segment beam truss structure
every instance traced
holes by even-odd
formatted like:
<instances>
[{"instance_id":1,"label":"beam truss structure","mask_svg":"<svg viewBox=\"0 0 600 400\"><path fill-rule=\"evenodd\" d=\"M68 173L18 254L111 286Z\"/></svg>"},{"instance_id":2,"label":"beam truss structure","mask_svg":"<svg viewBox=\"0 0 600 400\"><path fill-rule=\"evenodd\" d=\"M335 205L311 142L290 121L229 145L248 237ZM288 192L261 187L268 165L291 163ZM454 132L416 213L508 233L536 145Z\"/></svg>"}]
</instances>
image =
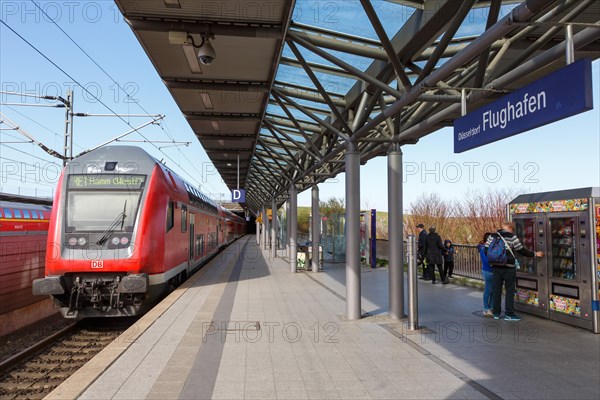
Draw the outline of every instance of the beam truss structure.
<instances>
[{"instance_id":1,"label":"beam truss structure","mask_svg":"<svg viewBox=\"0 0 600 400\"><path fill-rule=\"evenodd\" d=\"M244 1L203 2L115 0L217 170L230 190L236 188L238 163L240 187L246 189L246 209L256 215L275 198L278 205L289 197L291 186L299 193L344 171L347 148L358 151L361 164L417 141L421 138L453 123L461 114L461 101L464 92L468 110L479 107L565 65L565 54L572 50L575 58L600 56L600 2L593 0L390 0L385 3L363 0L352 2L358 19L373 36L368 38L342 32L351 22L310 25L293 22L294 9L303 6L293 0L277 0L249 5ZM218 57L212 65L200 65L188 36L200 44L202 36L211 38ZM397 7L399 22L396 34L390 35L381 16L381 6ZM473 26L473 15L478 17L477 31L467 36L461 28Z\"/></svg>"},{"instance_id":2,"label":"beam truss structure","mask_svg":"<svg viewBox=\"0 0 600 400\"><path fill-rule=\"evenodd\" d=\"M411 16L393 37L388 37L371 1L361 0L359 12L365 12L378 39L363 38L304 24L291 23L285 35L286 52L279 63L306 76L313 85L304 87L277 79L271 88L267 111L261 122L252 160L247 171L247 198L255 213L274 196L286 201L291 183L301 192L344 171L346 150L349 142L359 151L361 164L402 145L414 144L421 138L443 127L451 126L460 115L461 91L466 90L468 109L477 108L548 73L565 65L565 26L572 24L576 58L600 56L600 4L594 0L458 1L449 0L391 1L402 7L411 7ZM467 37L458 35L459 29L475 8L488 8L484 31L480 35ZM332 91L326 84L339 77L355 80L354 86L345 93ZM360 70L347 60L354 56L365 57L373 61L366 70ZM306 61L306 53L312 53L326 60L328 64ZM500 18L500 10L509 6L510 12Z\"/></svg>"}]
</instances>

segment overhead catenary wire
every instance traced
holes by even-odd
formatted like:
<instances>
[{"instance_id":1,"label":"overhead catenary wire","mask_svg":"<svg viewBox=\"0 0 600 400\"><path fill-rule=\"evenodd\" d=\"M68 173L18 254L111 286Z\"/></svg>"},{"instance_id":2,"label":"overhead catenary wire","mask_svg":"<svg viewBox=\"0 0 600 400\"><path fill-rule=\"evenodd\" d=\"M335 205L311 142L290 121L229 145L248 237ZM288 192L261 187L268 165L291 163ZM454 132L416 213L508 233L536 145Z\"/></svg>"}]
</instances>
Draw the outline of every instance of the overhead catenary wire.
<instances>
[{"instance_id":1,"label":"overhead catenary wire","mask_svg":"<svg viewBox=\"0 0 600 400\"><path fill-rule=\"evenodd\" d=\"M30 117L26 115L11 107L6 107L8 108L14 112L18 114L37 125L46 130L54 135L56 139L61 139L60 134L54 131ZM84 148L78 145L76 146L82 149Z\"/></svg>"},{"instance_id":2,"label":"overhead catenary wire","mask_svg":"<svg viewBox=\"0 0 600 400\"><path fill-rule=\"evenodd\" d=\"M58 24L48 15L38 3L33 0L29 0L45 15L45 17L50 21L80 50L121 90L125 93L128 99L133 100L129 94L105 69ZM183 167L170 158L166 153L161 150L161 147L156 146L150 141L147 142L154 145L154 147L177 165L193 180L200 184L192 175L187 173ZM187 160L194 169L203 179L205 181L203 173L199 171L180 148L176 147L178 152ZM175 140L171 133L164 129L163 124L158 124L159 128L165 133L165 135L175 143ZM149 115L151 114L137 101L133 102L144 112ZM208 186L214 189L214 188L209 182Z\"/></svg>"},{"instance_id":3,"label":"overhead catenary wire","mask_svg":"<svg viewBox=\"0 0 600 400\"><path fill-rule=\"evenodd\" d=\"M2 113L0 111L0 121L5 124L8 122L7 126L11 126L22 135L26 137L33 142L43 150L50 155L54 157L59 158L64 160L65 158L64 156L52 149L48 147L36 139L28 133L22 129L16 124L8 118Z\"/></svg>"},{"instance_id":4,"label":"overhead catenary wire","mask_svg":"<svg viewBox=\"0 0 600 400\"><path fill-rule=\"evenodd\" d=\"M61 168L63 167L59 164L32 154L19 149L15 147L9 145L5 143L0 142L0 145L8 148L14 151L31 157L47 163L54 164L61 167ZM1 159L9 159L3 156L0 156ZM34 144L31 142L21 142L25 144L29 143Z\"/></svg>"},{"instance_id":5,"label":"overhead catenary wire","mask_svg":"<svg viewBox=\"0 0 600 400\"><path fill-rule=\"evenodd\" d=\"M163 151L138 130L133 127L130 123L120 116L110 107L95 95L91 92L76 79L72 75L67 72L35 46L4 21L0 18L0 22L30 47L76 84L84 91L107 109L118 117L122 121L151 144L168 159L183 170L183 169L173 158ZM191 179L200 185L196 178L188 174Z\"/></svg>"}]
</instances>

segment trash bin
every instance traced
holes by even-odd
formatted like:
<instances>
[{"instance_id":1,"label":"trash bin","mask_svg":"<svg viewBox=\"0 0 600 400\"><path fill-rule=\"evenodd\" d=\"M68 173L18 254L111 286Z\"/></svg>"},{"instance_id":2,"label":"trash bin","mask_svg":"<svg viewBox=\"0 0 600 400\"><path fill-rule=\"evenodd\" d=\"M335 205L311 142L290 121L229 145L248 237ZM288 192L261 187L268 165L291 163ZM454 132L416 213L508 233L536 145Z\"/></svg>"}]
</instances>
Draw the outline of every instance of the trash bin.
<instances>
[{"instance_id":1,"label":"trash bin","mask_svg":"<svg viewBox=\"0 0 600 400\"><path fill-rule=\"evenodd\" d=\"M297 248L297 268L300 269L311 270L312 260L312 242L304 242L299 244ZM319 269L322 269L323 265L323 247L320 243L319 248Z\"/></svg>"},{"instance_id":2,"label":"trash bin","mask_svg":"<svg viewBox=\"0 0 600 400\"><path fill-rule=\"evenodd\" d=\"M309 246L305 244L299 244L297 248L297 269L307 269L307 262L310 260L309 255Z\"/></svg>"}]
</instances>

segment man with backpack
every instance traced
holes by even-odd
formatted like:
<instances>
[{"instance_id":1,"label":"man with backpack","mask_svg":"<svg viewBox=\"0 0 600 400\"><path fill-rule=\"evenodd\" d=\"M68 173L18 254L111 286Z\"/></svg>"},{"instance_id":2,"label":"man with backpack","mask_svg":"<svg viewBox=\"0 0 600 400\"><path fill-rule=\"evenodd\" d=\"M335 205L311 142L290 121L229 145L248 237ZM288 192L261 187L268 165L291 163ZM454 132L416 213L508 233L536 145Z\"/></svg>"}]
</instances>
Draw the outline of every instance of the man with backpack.
<instances>
[{"instance_id":1,"label":"man with backpack","mask_svg":"<svg viewBox=\"0 0 600 400\"><path fill-rule=\"evenodd\" d=\"M489 236L485 246L485 250L490 266L492 266L493 280L493 290L492 294L493 306L493 315L494 319L499 319L501 311L501 302L502 286L504 283L506 289L505 306L505 320L510 321L519 321L522 319L514 313L514 298L516 279L516 271L519 266L518 261L515 256L515 252L527 257L543 257L544 253L541 251L534 252L525 248L514 233L514 224L510 221L504 221L500 230Z\"/></svg>"}]
</instances>

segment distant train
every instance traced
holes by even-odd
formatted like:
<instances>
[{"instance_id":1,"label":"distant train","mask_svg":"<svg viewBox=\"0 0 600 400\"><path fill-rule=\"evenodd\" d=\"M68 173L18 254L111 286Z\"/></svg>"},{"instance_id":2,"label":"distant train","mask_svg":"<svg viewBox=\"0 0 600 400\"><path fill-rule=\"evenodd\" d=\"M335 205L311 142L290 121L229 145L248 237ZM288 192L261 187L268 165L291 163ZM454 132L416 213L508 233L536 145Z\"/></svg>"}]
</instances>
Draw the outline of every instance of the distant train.
<instances>
[{"instance_id":1,"label":"distant train","mask_svg":"<svg viewBox=\"0 0 600 400\"><path fill-rule=\"evenodd\" d=\"M8 194L0 194L0 315L7 313L40 301L39 297L33 296L31 290L33 279L44 276L44 263L48 229L51 207L51 199L43 200Z\"/></svg>"},{"instance_id":2,"label":"distant train","mask_svg":"<svg viewBox=\"0 0 600 400\"><path fill-rule=\"evenodd\" d=\"M142 314L150 308L166 293L176 287L220 249L245 234L246 220L221 207L140 148L131 146L107 146L91 152L69 162L63 171L57 189L49 227L45 278L34 280L33 293L53 296L65 318L132 316Z\"/></svg>"}]
</instances>

